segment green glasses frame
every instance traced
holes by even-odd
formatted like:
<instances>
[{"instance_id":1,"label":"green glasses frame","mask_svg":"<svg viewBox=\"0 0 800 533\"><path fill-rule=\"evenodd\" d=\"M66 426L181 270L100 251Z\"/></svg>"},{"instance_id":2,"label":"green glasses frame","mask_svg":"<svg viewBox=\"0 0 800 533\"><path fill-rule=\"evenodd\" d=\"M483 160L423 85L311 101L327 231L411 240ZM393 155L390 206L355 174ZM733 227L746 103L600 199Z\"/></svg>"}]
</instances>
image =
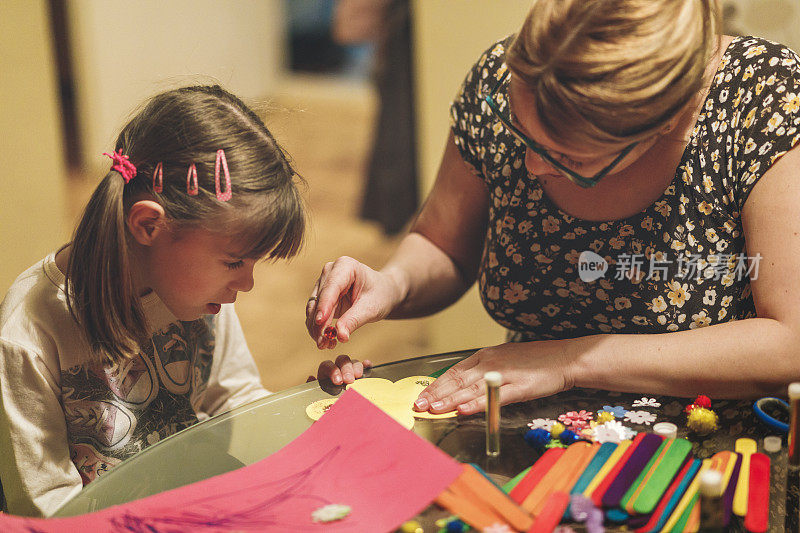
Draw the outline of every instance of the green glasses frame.
<instances>
[{"instance_id":1,"label":"green glasses frame","mask_svg":"<svg viewBox=\"0 0 800 533\"><path fill-rule=\"evenodd\" d=\"M495 95L504 82L510 77L511 72L507 71L490 92L482 98L507 129L529 149L536 153L551 165L562 175L574 183L584 188L590 188L595 186L601 178L608 174L638 143L638 141L631 144L624 148L613 161L591 177L585 177L568 168L548 153L548 151L526 135L515 126L509 117L503 115L495 99Z\"/></svg>"}]
</instances>

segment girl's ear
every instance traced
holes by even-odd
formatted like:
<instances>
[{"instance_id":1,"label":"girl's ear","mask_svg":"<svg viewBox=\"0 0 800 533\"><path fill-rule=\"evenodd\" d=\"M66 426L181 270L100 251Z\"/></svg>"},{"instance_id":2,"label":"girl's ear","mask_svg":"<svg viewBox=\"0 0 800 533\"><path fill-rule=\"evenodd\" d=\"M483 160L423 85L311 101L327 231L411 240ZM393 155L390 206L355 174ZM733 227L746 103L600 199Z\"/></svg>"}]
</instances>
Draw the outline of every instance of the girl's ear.
<instances>
[{"instance_id":1,"label":"girl's ear","mask_svg":"<svg viewBox=\"0 0 800 533\"><path fill-rule=\"evenodd\" d=\"M165 212L162 206L157 202L150 200L142 200L134 203L130 209L126 220L129 231L138 243L145 246L150 246L163 230L165 230L166 220Z\"/></svg>"}]
</instances>

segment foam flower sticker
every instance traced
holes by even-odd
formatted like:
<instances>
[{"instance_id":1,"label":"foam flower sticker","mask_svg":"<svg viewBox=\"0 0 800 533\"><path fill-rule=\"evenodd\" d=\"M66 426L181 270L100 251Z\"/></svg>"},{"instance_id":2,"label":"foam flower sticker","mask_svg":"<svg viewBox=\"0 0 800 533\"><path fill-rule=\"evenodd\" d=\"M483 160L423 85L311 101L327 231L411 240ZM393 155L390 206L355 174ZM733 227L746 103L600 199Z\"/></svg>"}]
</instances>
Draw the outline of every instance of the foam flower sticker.
<instances>
[{"instance_id":1,"label":"foam flower sticker","mask_svg":"<svg viewBox=\"0 0 800 533\"><path fill-rule=\"evenodd\" d=\"M632 403L632 407L661 407L661 403L657 402L656 398L652 398L642 397L640 400L636 400Z\"/></svg>"},{"instance_id":2,"label":"foam flower sticker","mask_svg":"<svg viewBox=\"0 0 800 533\"><path fill-rule=\"evenodd\" d=\"M589 421L593 418L593 414L585 410L581 410L579 411L571 411L561 415L559 415L558 420L564 424L564 426L568 427L574 430L581 430L589 425Z\"/></svg>"},{"instance_id":3,"label":"foam flower sticker","mask_svg":"<svg viewBox=\"0 0 800 533\"><path fill-rule=\"evenodd\" d=\"M613 407L608 405L604 405L601 411L609 412L613 414L617 418L623 418L627 411L624 407L620 406L615 406Z\"/></svg>"},{"instance_id":4,"label":"foam flower sticker","mask_svg":"<svg viewBox=\"0 0 800 533\"><path fill-rule=\"evenodd\" d=\"M611 421L594 428L593 438L595 442L601 443L609 442L618 443L628 438L627 428L618 421Z\"/></svg>"},{"instance_id":5,"label":"foam flower sticker","mask_svg":"<svg viewBox=\"0 0 800 533\"><path fill-rule=\"evenodd\" d=\"M314 522L329 522L339 520L344 518L351 513L351 509L349 506L338 504L330 504L325 506L324 506L317 509L312 512L312 518Z\"/></svg>"},{"instance_id":6,"label":"foam flower sticker","mask_svg":"<svg viewBox=\"0 0 800 533\"><path fill-rule=\"evenodd\" d=\"M625 420L632 423L637 424L642 424L649 425L657 419L656 415L650 412L646 411L628 411L625 416Z\"/></svg>"},{"instance_id":7,"label":"foam flower sticker","mask_svg":"<svg viewBox=\"0 0 800 533\"><path fill-rule=\"evenodd\" d=\"M533 420L527 424L530 429L545 429L549 432L554 422L556 421L548 418L538 418Z\"/></svg>"}]
</instances>

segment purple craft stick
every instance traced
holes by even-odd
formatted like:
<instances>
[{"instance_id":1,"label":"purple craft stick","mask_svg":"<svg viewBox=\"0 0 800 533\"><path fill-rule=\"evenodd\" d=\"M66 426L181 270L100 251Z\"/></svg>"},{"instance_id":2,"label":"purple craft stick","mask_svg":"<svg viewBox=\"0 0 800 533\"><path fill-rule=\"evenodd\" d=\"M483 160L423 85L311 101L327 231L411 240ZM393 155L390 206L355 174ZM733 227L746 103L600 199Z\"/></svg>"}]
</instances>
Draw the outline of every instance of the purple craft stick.
<instances>
[{"instance_id":1,"label":"purple craft stick","mask_svg":"<svg viewBox=\"0 0 800 533\"><path fill-rule=\"evenodd\" d=\"M736 452L732 452L737 455L737 459L727 486L723 495L723 525L728 527L732 512L732 504L736 487L739 477L742 461L742 454Z\"/></svg>"},{"instance_id":2,"label":"purple craft stick","mask_svg":"<svg viewBox=\"0 0 800 533\"><path fill-rule=\"evenodd\" d=\"M642 439L616 477L611 483L602 498L602 506L611 508L619 506L621 499L642 471L661 445L664 439L660 436L655 434L646 434Z\"/></svg>"}]
</instances>

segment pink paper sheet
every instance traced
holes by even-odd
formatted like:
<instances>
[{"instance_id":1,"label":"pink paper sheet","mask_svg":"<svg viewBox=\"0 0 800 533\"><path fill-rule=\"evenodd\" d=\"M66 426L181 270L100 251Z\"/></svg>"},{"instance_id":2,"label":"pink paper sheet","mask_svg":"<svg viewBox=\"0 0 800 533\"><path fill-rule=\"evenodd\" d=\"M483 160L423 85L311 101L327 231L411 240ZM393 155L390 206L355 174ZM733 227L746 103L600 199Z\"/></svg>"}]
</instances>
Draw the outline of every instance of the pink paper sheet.
<instances>
[{"instance_id":1,"label":"pink paper sheet","mask_svg":"<svg viewBox=\"0 0 800 533\"><path fill-rule=\"evenodd\" d=\"M191 531L241 531L286 532L319 531L376 532L393 530L422 510L461 473L461 465L433 445L404 428L353 390L346 392L319 421L284 448L255 464L190 485L86 515L57 519L32 519L0 514L0 532L67 532L83 533L99 531L164 532ZM310 515L315 509L333 503L348 505L352 510L349 516L337 522L314 523Z\"/></svg>"}]
</instances>

